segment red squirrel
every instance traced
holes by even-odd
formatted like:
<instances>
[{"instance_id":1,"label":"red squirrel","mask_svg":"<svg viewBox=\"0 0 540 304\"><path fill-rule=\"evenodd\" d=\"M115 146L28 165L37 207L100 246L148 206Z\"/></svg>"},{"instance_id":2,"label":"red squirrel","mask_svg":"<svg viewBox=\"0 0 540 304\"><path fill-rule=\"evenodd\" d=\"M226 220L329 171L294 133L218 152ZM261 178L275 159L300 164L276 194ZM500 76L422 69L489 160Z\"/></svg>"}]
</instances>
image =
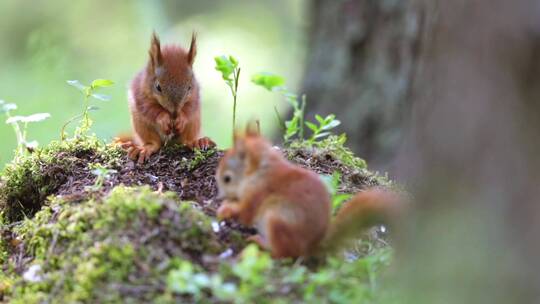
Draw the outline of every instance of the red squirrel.
<instances>
[{"instance_id":1,"label":"red squirrel","mask_svg":"<svg viewBox=\"0 0 540 304\"><path fill-rule=\"evenodd\" d=\"M127 151L130 158L141 163L145 162L151 155L158 151L167 140L173 140L192 148L206 149L216 144L207 137L201 137L201 116L199 86L193 71L193 65L197 51L196 38L195 34L192 35L191 43L188 51L176 45L166 45L162 47L157 35L153 32L149 54L149 60L145 68L140 71L132 81L128 99L133 129L133 140L122 139L118 140Z\"/></svg>"},{"instance_id":2,"label":"red squirrel","mask_svg":"<svg viewBox=\"0 0 540 304\"><path fill-rule=\"evenodd\" d=\"M220 196L225 198L217 212L218 219L233 219L247 226L255 226L259 233L249 238L261 247L270 251L273 258L311 256L341 248L356 236L359 229L367 228L380 223L392 217L398 206L397 196L387 190L373 189L358 193L340 209L336 216L332 220L330 194L317 174L287 161L282 154L256 132L248 130L245 135L235 137L233 148L227 151L219 164L216 175Z\"/></svg>"}]
</instances>

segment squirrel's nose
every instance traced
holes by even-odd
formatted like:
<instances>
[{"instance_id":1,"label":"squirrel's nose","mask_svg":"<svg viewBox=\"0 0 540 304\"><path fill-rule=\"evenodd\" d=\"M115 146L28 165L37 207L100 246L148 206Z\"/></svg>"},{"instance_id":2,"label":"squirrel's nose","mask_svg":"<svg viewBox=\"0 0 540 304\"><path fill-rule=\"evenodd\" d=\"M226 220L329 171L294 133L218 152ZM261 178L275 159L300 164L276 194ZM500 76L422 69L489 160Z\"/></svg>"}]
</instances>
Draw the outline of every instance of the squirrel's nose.
<instances>
[{"instance_id":1,"label":"squirrel's nose","mask_svg":"<svg viewBox=\"0 0 540 304\"><path fill-rule=\"evenodd\" d=\"M182 89L179 89L175 91L172 97L174 98L173 102L178 103L182 103L186 97L186 91Z\"/></svg>"}]
</instances>

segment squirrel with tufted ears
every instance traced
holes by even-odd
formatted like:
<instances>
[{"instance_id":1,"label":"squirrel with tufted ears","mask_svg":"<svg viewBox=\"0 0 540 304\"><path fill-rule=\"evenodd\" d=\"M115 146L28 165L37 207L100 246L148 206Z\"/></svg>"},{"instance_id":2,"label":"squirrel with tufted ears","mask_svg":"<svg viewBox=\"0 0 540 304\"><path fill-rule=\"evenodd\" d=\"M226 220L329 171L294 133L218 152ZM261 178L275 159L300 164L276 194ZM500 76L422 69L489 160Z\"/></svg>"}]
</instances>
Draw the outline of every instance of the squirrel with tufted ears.
<instances>
[{"instance_id":1,"label":"squirrel with tufted ears","mask_svg":"<svg viewBox=\"0 0 540 304\"><path fill-rule=\"evenodd\" d=\"M332 252L345 246L358 235L359 230L389 221L394 218L401 205L398 195L387 190L375 188L360 192L342 207L333 219L331 215L331 204L329 192L317 174L287 161L279 150L272 147L270 143L248 127L248 131L242 136L236 135L233 148L226 152L219 165L216 176L220 195L225 199L216 213L219 219L233 219L244 225L256 227L259 233L249 238L261 247L270 251L274 258L313 256Z\"/></svg>"},{"instance_id":2,"label":"squirrel with tufted ears","mask_svg":"<svg viewBox=\"0 0 540 304\"><path fill-rule=\"evenodd\" d=\"M159 150L166 141L173 140L192 148L206 149L215 145L208 137L201 137L201 116L199 87L193 71L193 65L197 50L195 33L193 33L189 51L175 45L166 45L162 47L158 36L153 32L149 53L150 57L145 68L138 73L132 81L129 93L129 105L134 133L132 139L119 139L120 144L126 149L130 158L141 163L145 162L150 156Z\"/></svg>"}]
</instances>

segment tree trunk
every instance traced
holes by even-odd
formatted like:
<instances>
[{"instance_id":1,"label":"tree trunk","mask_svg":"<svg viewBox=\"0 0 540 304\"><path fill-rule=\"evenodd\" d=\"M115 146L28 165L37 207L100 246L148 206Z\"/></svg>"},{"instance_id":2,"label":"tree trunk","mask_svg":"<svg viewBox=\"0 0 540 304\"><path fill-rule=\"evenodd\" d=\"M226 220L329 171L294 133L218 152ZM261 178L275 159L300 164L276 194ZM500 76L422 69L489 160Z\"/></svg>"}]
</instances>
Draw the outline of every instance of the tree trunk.
<instances>
[{"instance_id":1,"label":"tree trunk","mask_svg":"<svg viewBox=\"0 0 540 304\"><path fill-rule=\"evenodd\" d=\"M333 113L343 122L339 131L346 132L349 138L349 146L372 165L386 163L392 156L400 140L403 119L408 107L406 102L414 73L419 33L420 18L419 11L411 6L409 1L353 0L313 0L311 3L310 28L307 63L302 91L307 95L307 119L312 121L315 114L327 115Z\"/></svg>"},{"instance_id":2,"label":"tree trunk","mask_svg":"<svg viewBox=\"0 0 540 304\"><path fill-rule=\"evenodd\" d=\"M411 228L405 240L408 256L403 265L410 270L405 276L416 303L538 303L540 299L540 275L538 271L540 252L540 141L540 2L533 0L451 0L418 0L426 9L426 24L412 99L411 112L396 167L401 178L410 182L415 193L415 216L408 218Z\"/></svg>"}]
</instances>

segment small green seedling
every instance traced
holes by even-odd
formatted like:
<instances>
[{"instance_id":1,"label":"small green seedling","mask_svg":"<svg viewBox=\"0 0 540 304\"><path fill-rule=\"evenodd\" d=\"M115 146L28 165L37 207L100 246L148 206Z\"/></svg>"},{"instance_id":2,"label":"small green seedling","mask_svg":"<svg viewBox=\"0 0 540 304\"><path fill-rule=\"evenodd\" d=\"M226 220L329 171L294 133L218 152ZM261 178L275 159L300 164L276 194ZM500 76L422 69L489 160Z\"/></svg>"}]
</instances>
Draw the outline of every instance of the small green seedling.
<instances>
[{"instance_id":1,"label":"small green seedling","mask_svg":"<svg viewBox=\"0 0 540 304\"><path fill-rule=\"evenodd\" d=\"M186 260L181 260L178 266L170 271L169 272L166 281L168 290L174 293L179 294L190 295L199 302L203 300L203 296L209 289L214 296L221 300L229 302L237 297L237 288L235 284L231 282L225 282L220 273L218 272L211 275L203 271L197 266Z\"/></svg>"},{"instance_id":2,"label":"small green seedling","mask_svg":"<svg viewBox=\"0 0 540 304\"><path fill-rule=\"evenodd\" d=\"M6 123L12 125L17 141L17 148L16 150L15 161L27 151L33 151L38 145L38 141L27 141L27 131L28 123L33 122L39 122L44 120L50 117L50 113L38 113L26 116L12 116L11 112L17 109L16 104L12 103L7 103L3 100L0 100L0 113L5 114L7 118Z\"/></svg>"},{"instance_id":3,"label":"small green seedling","mask_svg":"<svg viewBox=\"0 0 540 304\"><path fill-rule=\"evenodd\" d=\"M319 126L311 122L307 121L305 123L308 128L312 131L311 137L307 140L310 144L314 144L318 140L327 136L331 135L330 130L340 125L342 123L336 119L334 114L330 114L324 118L319 115L315 115L315 118L319 124Z\"/></svg>"},{"instance_id":4,"label":"small green seedling","mask_svg":"<svg viewBox=\"0 0 540 304\"><path fill-rule=\"evenodd\" d=\"M284 132L284 139L285 143L290 142L295 136L300 139L304 139L304 121L306 101L305 95L302 95L299 101L298 95L291 92L285 87L285 79L278 75L266 72L264 72L253 75L251 79L253 83L266 89L269 91L280 93L293 108L293 117L288 121L284 121L277 110L277 108L274 108L280 126Z\"/></svg>"},{"instance_id":5,"label":"small green seedling","mask_svg":"<svg viewBox=\"0 0 540 304\"><path fill-rule=\"evenodd\" d=\"M221 73L223 79L229 87L233 98L233 112L232 129L234 133L236 126L236 115L237 101L238 87L240 72L239 62L235 57L231 56L218 56L214 58L216 64L215 69Z\"/></svg>"},{"instance_id":6,"label":"small green seedling","mask_svg":"<svg viewBox=\"0 0 540 304\"><path fill-rule=\"evenodd\" d=\"M78 89L82 93L84 97L83 101L84 105L83 113L75 116L68 120L63 126L61 130L61 140L65 140L67 136L66 131L67 126L72 122L77 119L82 118L81 125L77 128L76 132L76 136L80 136L86 134L92 125L92 121L89 116L89 111L94 111L99 109L98 107L90 105L90 99L92 98L103 101L109 101L111 98L107 95L96 93L97 90L101 88L108 87L114 84L114 82L110 80L104 79L95 79L89 86L83 85L80 81L76 80L68 80L67 83L72 86Z\"/></svg>"},{"instance_id":7,"label":"small green seedling","mask_svg":"<svg viewBox=\"0 0 540 304\"><path fill-rule=\"evenodd\" d=\"M98 163L93 163L95 164L89 164L89 170L90 168L92 174L96 176L96 180L92 186L88 186L85 188L87 191L91 191L93 192L98 191L102 188L105 181L109 180L112 176L112 175L117 173L117 171L113 169L110 169Z\"/></svg>"},{"instance_id":8,"label":"small green seedling","mask_svg":"<svg viewBox=\"0 0 540 304\"><path fill-rule=\"evenodd\" d=\"M293 108L293 115L290 121L283 121L276 108L275 111L280 125L284 132L284 140L286 144L291 142L295 138L301 141L305 141L304 126L306 126L312 131L312 135L307 140L308 145L313 145L319 140L331 134L330 130L340 125L340 121L335 118L335 115L331 114L324 118L319 115L314 116L319 124L316 124L305 120L306 95L302 95L301 100L298 99L298 95L291 92L285 87L285 81L283 77L270 73L264 72L253 75L251 79L253 83L271 91L280 93Z\"/></svg>"}]
</instances>

